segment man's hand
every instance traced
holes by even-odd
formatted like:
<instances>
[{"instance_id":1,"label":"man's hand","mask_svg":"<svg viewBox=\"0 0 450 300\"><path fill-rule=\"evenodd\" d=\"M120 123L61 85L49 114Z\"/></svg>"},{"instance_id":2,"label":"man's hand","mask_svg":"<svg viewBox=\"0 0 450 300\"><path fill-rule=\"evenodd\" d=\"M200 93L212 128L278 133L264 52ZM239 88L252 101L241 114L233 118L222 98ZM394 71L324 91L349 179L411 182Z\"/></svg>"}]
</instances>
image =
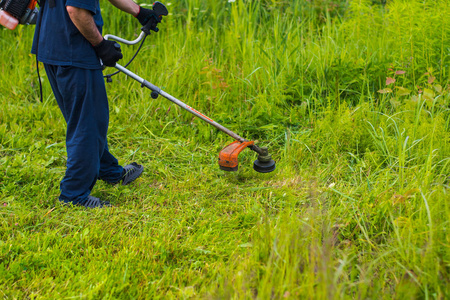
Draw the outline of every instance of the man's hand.
<instances>
[{"instance_id":1,"label":"man's hand","mask_svg":"<svg viewBox=\"0 0 450 300\"><path fill-rule=\"evenodd\" d=\"M162 17L157 15L157 14L154 10L141 7L140 6L140 10L136 17L141 24L141 25L145 26L148 22L153 21L155 24L156 25L161 22L162 18Z\"/></svg>"},{"instance_id":2,"label":"man's hand","mask_svg":"<svg viewBox=\"0 0 450 300\"><path fill-rule=\"evenodd\" d=\"M102 61L104 65L111 67L114 67L117 61L123 58L119 44L113 41L109 41L104 39L103 40L100 44L94 46L94 48L97 54Z\"/></svg>"}]
</instances>

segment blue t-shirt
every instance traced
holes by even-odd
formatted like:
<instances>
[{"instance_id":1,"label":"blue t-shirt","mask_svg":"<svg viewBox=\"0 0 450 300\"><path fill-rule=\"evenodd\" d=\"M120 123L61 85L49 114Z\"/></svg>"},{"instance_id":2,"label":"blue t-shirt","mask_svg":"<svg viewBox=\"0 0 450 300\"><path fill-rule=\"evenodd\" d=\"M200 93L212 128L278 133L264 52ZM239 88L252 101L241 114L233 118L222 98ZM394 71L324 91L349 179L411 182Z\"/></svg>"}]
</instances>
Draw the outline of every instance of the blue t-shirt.
<instances>
[{"instance_id":1,"label":"blue t-shirt","mask_svg":"<svg viewBox=\"0 0 450 300\"><path fill-rule=\"evenodd\" d=\"M37 53L39 61L48 64L64 66L73 66L88 69L100 69L101 65L93 47L84 37L75 26L71 20L65 6L72 6L85 9L92 13L96 25L101 34L102 31L103 21L100 10L99 0L41 0L40 13L37 26L36 26L32 49L33 54ZM49 6L52 1L55 5Z\"/></svg>"}]
</instances>

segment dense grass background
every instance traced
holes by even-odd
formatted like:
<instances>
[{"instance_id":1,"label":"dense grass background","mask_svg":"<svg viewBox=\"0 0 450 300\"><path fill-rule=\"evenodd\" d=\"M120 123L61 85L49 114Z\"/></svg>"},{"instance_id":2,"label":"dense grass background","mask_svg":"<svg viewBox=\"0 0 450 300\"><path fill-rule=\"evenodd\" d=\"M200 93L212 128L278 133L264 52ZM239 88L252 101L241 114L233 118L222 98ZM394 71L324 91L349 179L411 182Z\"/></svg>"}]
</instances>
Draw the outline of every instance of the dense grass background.
<instances>
[{"instance_id":1,"label":"dense grass background","mask_svg":"<svg viewBox=\"0 0 450 300\"><path fill-rule=\"evenodd\" d=\"M249 150L240 155L240 171L226 174L217 167L217 154L231 139L161 98L153 101L137 82L118 74L108 86L111 114L109 146L123 164L136 160L146 166L145 174L131 186L109 186L99 181L92 194L112 202L115 208L99 210L61 207L57 202L59 183L65 171L65 126L41 66L45 102L40 104L34 58L29 54L34 28L20 27L14 31L0 30L0 108L0 294L4 299L77 298L214 298L421 299L446 299L450 297L450 194L450 116L449 109L450 11L449 0L421 1L325 1L238 1L186 0L166 3L171 13L162 23L160 32L150 36L138 59L128 68L243 136L270 147L278 169L270 174L258 174L250 168L256 156ZM137 21L103 2L104 31L131 39L140 34ZM136 48L124 45L125 58L131 57Z\"/></svg>"}]
</instances>

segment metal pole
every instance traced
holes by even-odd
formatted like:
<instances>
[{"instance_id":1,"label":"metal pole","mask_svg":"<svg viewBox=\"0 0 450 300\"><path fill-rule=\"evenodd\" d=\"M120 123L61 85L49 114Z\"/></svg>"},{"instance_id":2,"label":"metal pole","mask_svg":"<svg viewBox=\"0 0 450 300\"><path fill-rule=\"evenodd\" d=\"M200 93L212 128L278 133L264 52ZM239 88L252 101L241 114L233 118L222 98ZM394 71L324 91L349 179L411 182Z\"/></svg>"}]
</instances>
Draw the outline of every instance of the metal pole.
<instances>
[{"instance_id":1,"label":"metal pole","mask_svg":"<svg viewBox=\"0 0 450 300\"><path fill-rule=\"evenodd\" d=\"M245 142L249 140L247 140L211 119L193 108L187 105L181 101L169 94L165 92L158 87L149 82L130 71L124 67L116 63L115 68L132 78L141 83L141 85L146 87L151 90L159 94L192 114L213 126L232 137L240 142Z\"/></svg>"}]
</instances>

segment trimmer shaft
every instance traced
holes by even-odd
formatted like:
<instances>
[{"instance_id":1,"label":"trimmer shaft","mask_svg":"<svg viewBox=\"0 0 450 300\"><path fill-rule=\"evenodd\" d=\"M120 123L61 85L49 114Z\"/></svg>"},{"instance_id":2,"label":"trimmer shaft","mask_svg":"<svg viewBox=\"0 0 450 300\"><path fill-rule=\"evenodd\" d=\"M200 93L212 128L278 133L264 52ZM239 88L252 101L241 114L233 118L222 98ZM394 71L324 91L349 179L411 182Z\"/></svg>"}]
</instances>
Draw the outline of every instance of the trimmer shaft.
<instances>
[{"instance_id":1,"label":"trimmer shaft","mask_svg":"<svg viewBox=\"0 0 450 300\"><path fill-rule=\"evenodd\" d=\"M244 149L248 148L258 153L258 158L254 163L254 170L258 172L265 173L271 172L275 170L275 164L268 152L267 147L259 147L252 141L247 140L221 125L210 118L184 103L136 74L127 69L127 68L116 63L114 67L119 71L122 72L131 78L141 83L141 87L145 87L152 91L151 96L155 99L160 95L197 117L233 138L236 140L222 149L222 150L219 154L219 165L221 170L228 171L237 171L239 163L238 160L238 156ZM141 35L135 41L128 41L116 36L106 35L105 39L110 38L129 45L137 43L150 33L150 31L143 27ZM153 6L153 10L159 10L156 12L160 15L167 15L168 13L166 8L159 2L155 2ZM157 32L157 30L150 28L152 30ZM110 77L106 77L110 80Z\"/></svg>"}]
</instances>

